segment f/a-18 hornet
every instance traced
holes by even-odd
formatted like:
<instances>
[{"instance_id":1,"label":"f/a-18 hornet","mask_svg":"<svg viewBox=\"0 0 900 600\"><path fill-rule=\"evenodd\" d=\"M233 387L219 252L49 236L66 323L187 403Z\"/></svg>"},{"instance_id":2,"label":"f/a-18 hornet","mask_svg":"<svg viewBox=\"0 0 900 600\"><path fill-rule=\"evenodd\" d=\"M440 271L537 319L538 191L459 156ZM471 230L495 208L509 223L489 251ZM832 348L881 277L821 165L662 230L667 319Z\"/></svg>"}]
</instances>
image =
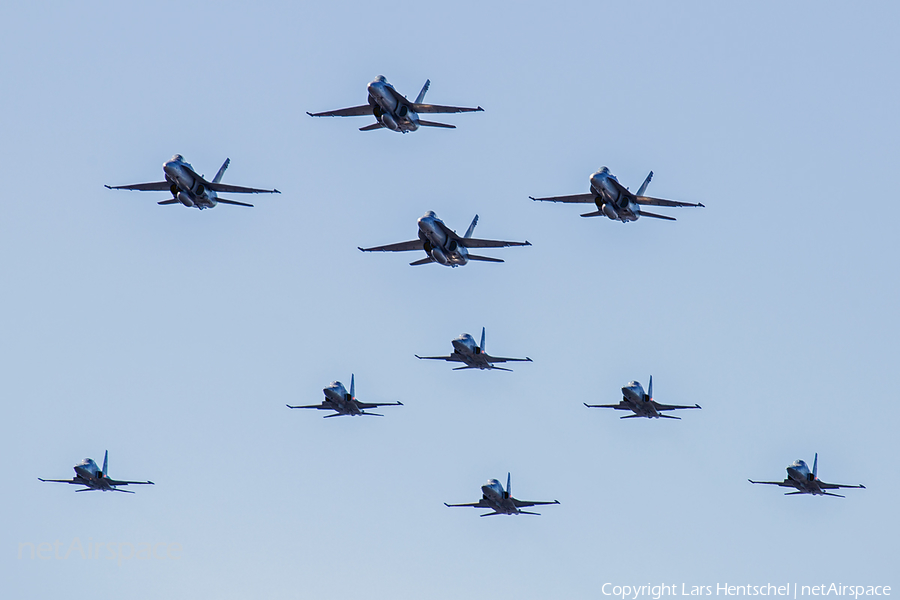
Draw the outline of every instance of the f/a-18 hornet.
<instances>
[{"instance_id":1,"label":"f/a-18 hornet","mask_svg":"<svg viewBox=\"0 0 900 600\"><path fill-rule=\"evenodd\" d=\"M427 253L427 257L410 263L411 267L436 262L443 265L453 267L465 265L470 260L504 263L502 259L468 254L468 248L494 248L514 246L531 246L530 242L514 242L476 239L471 237L478 222L478 215L475 216L464 236L461 237L443 223L433 211L428 211L424 216L418 219L418 239L410 241L368 248L358 248L364 252L397 252L423 250Z\"/></svg>"},{"instance_id":2,"label":"f/a-18 hornet","mask_svg":"<svg viewBox=\"0 0 900 600\"><path fill-rule=\"evenodd\" d=\"M489 509L493 511L479 515L481 517L501 514L508 515L526 514L533 515L539 515L540 513L525 511L520 509L540 505L559 504L558 500L550 501L522 501L511 497L511 488L510 475L509 473L505 492L501 483L496 479L491 479L481 487L483 494L482 498L478 503L458 504L444 504L449 507L471 507Z\"/></svg>"},{"instance_id":3,"label":"f/a-18 hornet","mask_svg":"<svg viewBox=\"0 0 900 600\"><path fill-rule=\"evenodd\" d=\"M624 397L619 404L595 405L584 404L590 408L611 408L619 410L630 410L636 414L619 417L623 419L639 417L681 419L678 417L662 414L662 411L667 411L679 409L701 409L698 403L692 406L660 404L654 401L652 395L652 377L651 375L647 394L639 382L633 381L621 389Z\"/></svg>"},{"instance_id":4,"label":"f/a-18 hornet","mask_svg":"<svg viewBox=\"0 0 900 600\"><path fill-rule=\"evenodd\" d=\"M325 418L341 416L355 416L359 415L378 416L384 415L369 412L365 410L383 406L400 406L402 402L384 403L366 403L358 401L355 396L355 386L354 375L351 375L351 384L349 394L340 381L333 381L329 386L323 389L325 399L322 403L317 405L296 406L286 405L293 410L299 408L306 409L335 410L336 414L325 415Z\"/></svg>"},{"instance_id":5,"label":"f/a-18 hornet","mask_svg":"<svg viewBox=\"0 0 900 600\"><path fill-rule=\"evenodd\" d=\"M817 478L817 454L816 452L812 473L805 462L799 458L786 468L788 477L783 482L772 482L747 480L752 483L774 485L785 487L794 488L799 491L788 492L784 495L810 494L815 495L823 495L839 497L845 497L838 494L830 493L824 490L844 488L865 488L863 484L855 485L847 485L826 483Z\"/></svg>"},{"instance_id":6,"label":"f/a-18 hornet","mask_svg":"<svg viewBox=\"0 0 900 600\"><path fill-rule=\"evenodd\" d=\"M484 111L481 107L471 108L423 104L424 97L430 86L430 81L426 81L415 102L411 102L404 96L397 92L391 84L387 82L384 76L380 75L367 85L368 95L368 103L364 105L319 113L306 113L314 117L337 117L375 115L376 123L360 128L360 131L370 131L382 128L387 128L393 131L404 133L417 130L420 126L448 128L455 128L454 125L421 120L418 114L454 113Z\"/></svg>"},{"instance_id":7,"label":"f/a-18 hornet","mask_svg":"<svg viewBox=\"0 0 900 600\"><path fill-rule=\"evenodd\" d=\"M73 467L76 475L72 480L38 479L44 482L56 482L87 486L85 488L76 490L76 492L91 491L114 491L130 493L134 491L117 489L117 486L150 484L154 485L153 481L122 481L111 479L108 475L108 450L104 454L103 469L98 468L94 460L90 458L86 458L80 463Z\"/></svg>"},{"instance_id":8,"label":"f/a-18 hornet","mask_svg":"<svg viewBox=\"0 0 900 600\"><path fill-rule=\"evenodd\" d=\"M201 210L215 207L217 203L251 207L251 204L225 199L217 196L217 192L232 193L281 193L276 189L271 190L243 187L220 183L223 176L231 161L227 158L211 182L205 180L203 176L196 173L193 168L179 153L163 164L166 181L119 186L104 186L110 189L121 189L139 191L168 191L174 196L170 199L158 202L159 205L168 205L180 203L187 207L195 207Z\"/></svg>"},{"instance_id":9,"label":"f/a-18 hornet","mask_svg":"<svg viewBox=\"0 0 900 600\"><path fill-rule=\"evenodd\" d=\"M481 338L481 346L476 345L474 338L465 332L451 342L454 348L453 354L446 356L432 356L424 357L416 355L419 359L443 360L451 362L461 362L466 365L452 369L454 370L474 369L489 370L494 369L505 371L511 371L511 369L493 366L493 363L501 363L519 361L532 362L530 358L515 358L493 357L487 354L485 350L485 330L483 327Z\"/></svg>"},{"instance_id":10,"label":"f/a-18 hornet","mask_svg":"<svg viewBox=\"0 0 900 600\"><path fill-rule=\"evenodd\" d=\"M590 176L590 193L562 196L537 198L531 197L532 200L539 201L571 203L594 203L599 210L582 214L582 217L606 216L610 219L624 222L635 221L641 216L650 217L674 221L674 218L644 211L640 207L644 205L671 207L704 207L704 205L648 197L643 195L654 174L651 170L635 195L618 182L617 178L605 166Z\"/></svg>"}]
</instances>

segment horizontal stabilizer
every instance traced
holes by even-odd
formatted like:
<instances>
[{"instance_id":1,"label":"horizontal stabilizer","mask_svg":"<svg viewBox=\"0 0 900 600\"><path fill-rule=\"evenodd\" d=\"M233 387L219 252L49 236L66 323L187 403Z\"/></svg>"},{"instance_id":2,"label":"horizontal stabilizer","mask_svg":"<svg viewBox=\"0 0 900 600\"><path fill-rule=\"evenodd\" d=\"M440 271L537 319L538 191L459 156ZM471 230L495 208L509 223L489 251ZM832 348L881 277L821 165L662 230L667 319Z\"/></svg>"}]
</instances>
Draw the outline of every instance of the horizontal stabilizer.
<instances>
[{"instance_id":1,"label":"horizontal stabilizer","mask_svg":"<svg viewBox=\"0 0 900 600\"><path fill-rule=\"evenodd\" d=\"M384 127L380 122L376 122L376 123L366 126L360 128L359 130L362 131L371 131L379 129Z\"/></svg>"},{"instance_id":2,"label":"horizontal stabilizer","mask_svg":"<svg viewBox=\"0 0 900 600\"><path fill-rule=\"evenodd\" d=\"M666 220L674 221L677 219L670 217L656 214L643 211L638 211L638 215L647 217L651 217Z\"/></svg>"},{"instance_id":3,"label":"horizontal stabilizer","mask_svg":"<svg viewBox=\"0 0 900 600\"><path fill-rule=\"evenodd\" d=\"M592 212L586 213L579 215L582 217L587 217L606 216L604 215L606 214L599 210Z\"/></svg>"},{"instance_id":4,"label":"horizontal stabilizer","mask_svg":"<svg viewBox=\"0 0 900 600\"><path fill-rule=\"evenodd\" d=\"M178 200L173 198L173 199L166 200L158 202L159 205L165 205L178 204L181 202Z\"/></svg>"},{"instance_id":5,"label":"horizontal stabilizer","mask_svg":"<svg viewBox=\"0 0 900 600\"><path fill-rule=\"evenodd\" d=\"M454 125L440 123L421 120L419 120L418 123L421 126L429 127L448 128L456 128L456 126Z\"/></svg>"},{"instance_id":6,"label":"horizontal stabilizer","mask_svg":"<svg viewBox=\"0 0 900 600\"><path fill-rule=\"evenodd\" d=\"M429 256L428 257L409 263L411 267L412 266L417 266L427 264L434 262L435 262L433 258Z\"/></svg>"},{"instance_id":7,"label":"horizontal stabilizer","mask_svg":"<svg viewBox=\"0 0 900 600\"><path fill-rule=\"evenodd\" d=\"M240 202L226 199L218 197L220 198L216 198L216 202L221 203L249 207L253 207L254 205L247 203Z\"/></svg>"},{"instance_id":8,"label":"horizontal stabilizer","mask_svg":"<svg viewBox=\"0 0 900 600\"><path fill-rule=\"evenodd\" d=\"M481 256L469 254L467 259L471 260L489 262L503 263L504 261L502 259L498 259L490 257Z\"/></svg>"}]
</instances>

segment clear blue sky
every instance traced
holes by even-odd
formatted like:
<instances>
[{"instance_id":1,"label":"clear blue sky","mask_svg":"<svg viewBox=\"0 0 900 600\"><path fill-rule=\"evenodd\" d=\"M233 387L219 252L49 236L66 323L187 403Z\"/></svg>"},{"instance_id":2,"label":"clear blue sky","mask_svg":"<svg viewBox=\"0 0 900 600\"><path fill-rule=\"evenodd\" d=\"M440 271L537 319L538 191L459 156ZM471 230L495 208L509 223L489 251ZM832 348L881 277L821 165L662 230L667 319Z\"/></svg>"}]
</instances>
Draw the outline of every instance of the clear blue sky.
<instances>
[{"instance_id":1,"label":"clear blue sky","mask_svg":"<svg viewBox=\"0 0 900 600\"><path fill-rule=\"evenodd\" d=\"M602 583L900 585L898 578L897 308L898 304L898 6L894 3L465 3L57 3L8 3L0 8L0 146L4 207L0 220L2 443L8 463L1 484L0 576L4 598L99 597L160 598L599 598ZM360 133L368 119L311 119L304 113L362 104L366 83L381 73L409 97L430 77L432 103L484 106L485 112L445 117L459 129ZM431 209L460 232L477 212L479 237L532 241L533 247L491 251L507 263L408 267L414 255L362 254L355 248L415 238L417 218ZM224 206L205 212L155 204L162 193L114 192L102 186L160 180L162 163L177 151L208 177L230 156L226 183L282 189L283 195L254 197L255 209ZM706 204L706 209L665 209L679 221L579 219L580 207L530 202L527 197L587 192L589 175L603 164L634 190L652 168L651 195ZM133 560L19 558L20 545L61 542L63 552L75 541L179 546L178 558ZM457 371L412 355L448 353L452 337L484 327L490 353L534 358L513 373ZM617 402L621 385L653 374L657 401L703 405L680 421L626 419L581 404ZM328 419L283 405L319 402L325 385L353 374L361 400L404 402L382 419ZM824 481L868 485L845 498L783 497L780 489L750 485L746 478L781 480L786 464L817 452ZM538 516L478 518L476 510L444 508L443 502L475 502L482 482L510 471L517 498L561 501ZM83 456L100 460L108 448L112 477L154 480L135 494L74 494L74 486L39 483L37 477L64 478Z\"/></svg>"}]
</instances>

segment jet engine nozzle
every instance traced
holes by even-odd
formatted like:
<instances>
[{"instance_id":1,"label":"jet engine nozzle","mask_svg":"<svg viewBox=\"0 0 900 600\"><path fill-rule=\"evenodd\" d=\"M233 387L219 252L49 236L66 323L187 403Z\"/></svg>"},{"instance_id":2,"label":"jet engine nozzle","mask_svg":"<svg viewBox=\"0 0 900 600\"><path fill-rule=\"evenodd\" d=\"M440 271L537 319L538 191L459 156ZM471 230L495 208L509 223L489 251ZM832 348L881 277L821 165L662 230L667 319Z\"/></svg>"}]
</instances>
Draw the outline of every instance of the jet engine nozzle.
<instances>
[{"instance_id":1,"label":"jet engine nozzle","mask_svg":"<svg viewBox=\"0 0 900 600\"><path fill-rule=\"evenodd\" d=\"M194 205L193 199L185 192L178 192L177 198L181 203L187 207L193 207Z\"/></svg>"},{"instance_id":2,"label":"jet engine nozzle","mask_svg":"<svg viewBox=\"0 0 900 600\"><path fill-rule=\"evenodd\" d=\"M617 219L618 215L615 209L611 203L603 203L601 210L606 216L611 219Z\"/></svg>"}]
</instances>

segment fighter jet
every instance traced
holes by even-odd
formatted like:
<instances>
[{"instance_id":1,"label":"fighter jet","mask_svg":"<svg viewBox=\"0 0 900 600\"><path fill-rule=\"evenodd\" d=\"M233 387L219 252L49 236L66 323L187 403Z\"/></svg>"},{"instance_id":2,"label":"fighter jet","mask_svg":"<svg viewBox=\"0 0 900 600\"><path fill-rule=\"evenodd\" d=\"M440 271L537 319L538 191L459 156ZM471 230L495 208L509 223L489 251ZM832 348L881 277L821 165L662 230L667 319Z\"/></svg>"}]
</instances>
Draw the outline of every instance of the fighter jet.
<instances>
[{"instance_id":1,"label":"fighter jet","mask_svg":"<svg viewBox=\"0 0 900 600\"><path fill-rule=\"evenodd\" d=\"M419 239L411 241L368 248L358 248L364 252L395 252L423 250L427 253L427 257L410 263L411 266L421 265L436 262L443 265L453 267L465 265L470 260L502 263L504 260L488 257L468 254L468 248L495 248L513 246L531 246L530 242L512 242L476 239L471 237L478 222L477 214L462 238L446 226L433 211L428 211L424 216L418 219Z\"/></svg>"},{"instance_id":2,"label":"fighter jet","mask_svg":"<svg viewBox=\"0 0 900 600\"><path fill-rule=\"evenodd\" d=\"M511 497L511 488L510 475L509 473L505 492L501 483L495 479L491 479L481 487L483 494L482 498L478 503L458 504L444 504L449 507L471 507L489 509L494 512L482 513L480 517L502 514L507 515L516 515L520 514L539 515L540 513L525 511L519 509L539 505L559 504L558 499L551 502L542 502L522 501Z\"/></svg>"},{"instance_id":3,"label":"fighter jet","mask_svg":"<svg viewBox=\"0 0 900 600\"><path fill-rule=\"evenodd\" d=\"M454 113L483 111L482 107L470 108L424 104L424 97L430 86L430 81L426 81L415 102L411 102L404 96L398 93L391 84L387 82L384 76L380 75L367 85L368 95L368 103L364 105L331 111L307 114L314 117L335 116L339 117L373 115L376 119L376 123L360 128L360 131L370 131L382 128L387 128L393 131L404 133L417 130L420 126L448 128L456 128L452 125L428 121L419 119L419 113Z\"/></svg>"},{"instance_id":4,"label":"fighter jet","mask_svg":"<svg viewBox=\"0 0 900 600\"><path fill-rule=\"evenodd\" d=\"M848 485L825 483L817 478L817 454L816 452L812 473L805 462L799 458L786 468L788 476L783 482L754 481L747 479L752 483L774 485L793 488L799 491L788 492L783 495L794 495L801 494L822 495L838 497L846 497L841 495L830 493L825 490L844 488L865 488L863 484L855 485Z\"/></svg>"},{"instance_id":5,"label":"fighter jet","mask_svg":"<svg viewBox=\"0 0 900 600\"><path fill-rule=\"evenodd\" d=\"M276 189L269 190L243 187L219 183L231 160L227 158L211 182L206 181L203 176L196 173L193 168L180 154L176 154L162 166L165 174L165 181L121 186L104 186L109 189L120 189L140 191L168 191L173 195L172 199L160 201L158 205L168 205L180 203L187 207L195 207L201 210L215 207L217 203L251 207L251 204L225 199L217 196L217 192L232 193L282 193Z\"/></svg>"},{"instance_id":6,"label":"fighter jet","mask_svg":"<svg viewBox=\"0 0 900 600\"><path fill-rule=\"evenodd\" d=\"M326 398L320 405L292 406L287 404L288 408L295 409L299 408L308 409L333 410L337 413L323 416L323 418L342 416L355 416L359 415L384 416L380 414L366 412L367 409L375 408L381 406L402 405L400 401L392 403L364 403L357 400L355 396L355 386L354 375L352 374L349 394L340 381L333 381L329 386L323 389Z\"/></svg>"},{"instance_id":7,"label":"fighter jet","mask_svg":"<svg viewBox=\"0 0 900 600\"><path fill-rule=\"evenodd\" d=\"M424 357L416 355L419 359L443 360L451 362L461 362L466 365L452 370L476 369L487 370L493 369L512 372L510 369L493 366L493 363L501 363L517 361L523 361L532 362L530 358L514 358L492 357L485 352L485 330L483 326L480 346L476 345L473 337L467 333L462 334L451 342L454 348L453 354L446 356L434 356Z\"/></svg>"},{"instance_id":8,"label":"fighter jet","mask_svg":"<svg viewBox=\"0 0 900 600\"><path fill-rule=\"evenodd\" d=\"M619 417L623 419L641 417L656 418L681 419L678 417L662 414L661 411L667 411L679 409L701 409L698 403L692 406L674 405L666 405L655 402L652 397L652 375L651 377L647 394L638 381L632 381L626 386L622 388L623 398L619 404L601 405L584 405L590 408L609 408L632 411L636 414Z\"/></svg>"},{"instance_id":9,"label":"fighter jet","mask_svg":"<svg viewBox=\"0 0 900 600\"><path fill-rule=\"evenodd\" d=\"M39 478L40 481L66 483L87 486L82 489L75 490L76 492L91 491L115 491L129 493L134 493L133 491L117 489L117 486L146 484L154 485L153 481L121 481L108 478L108 450L104 454L103 468L99 469L93 459L87 458L73 467L76 475L72 480L56 480Z\"/></svg>"},{"instance_id":10,"label":"fighter jet","mask_svg":"<svg viewBox=\"0 0 900 600\"><path fill-rule=\"evenodd\" d=\"M582 214L582 217L606 216L610 219L624 222L635 221L641 216L675 221L675 218L644 211L639 208L643 205L671 207L704 207L704 205L667 200L649 197L643 195L653 176L652 170L634 195L616 179L605 166L590 176L590 193L562 196L538 198L530 197L533 201L541 201L571 203L594 203L599 210Z\"/></svg>"}]
</instances>

